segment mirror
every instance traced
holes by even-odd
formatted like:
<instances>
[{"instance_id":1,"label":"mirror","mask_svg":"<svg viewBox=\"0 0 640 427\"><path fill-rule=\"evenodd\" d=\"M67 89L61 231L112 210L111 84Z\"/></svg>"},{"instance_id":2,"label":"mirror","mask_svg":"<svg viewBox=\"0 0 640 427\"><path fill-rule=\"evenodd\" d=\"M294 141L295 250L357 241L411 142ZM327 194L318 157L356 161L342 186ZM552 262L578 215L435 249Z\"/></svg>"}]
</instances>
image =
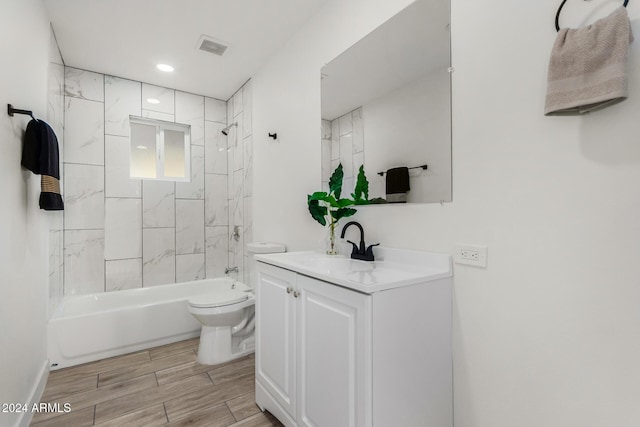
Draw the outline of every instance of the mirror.
<instances>
[{"instance_id":1,"label":"mirror","mask_svg":"<svg viewBox=\"0 0 640 427\"><path fill-rule=\"evenodd\" d=\"M449 0L417 0L326 65L321 69L322 123L322 188L327 190L329 178L340 162L344 166L343 194L351 193L361 164L364 168L369 184L369 198L383 198L389 202L402 201L417 203L451 201L451 109ZM405 192L407 175L410 190Z\"/></svg>"}]
</instances>

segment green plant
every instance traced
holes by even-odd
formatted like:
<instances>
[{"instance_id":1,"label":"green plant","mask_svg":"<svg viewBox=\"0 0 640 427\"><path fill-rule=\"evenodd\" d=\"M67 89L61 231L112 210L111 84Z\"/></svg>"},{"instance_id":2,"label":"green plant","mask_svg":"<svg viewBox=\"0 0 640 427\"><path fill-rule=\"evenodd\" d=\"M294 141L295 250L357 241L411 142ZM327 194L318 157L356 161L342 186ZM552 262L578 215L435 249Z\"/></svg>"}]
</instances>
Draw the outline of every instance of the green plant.
<instances>
[{"instance_id":1,"label":"green plant","mask_svg":"<svg viewBox=\"0 0 640 427\"><path fill-rule=\"evenodd\" d=\"M364 171L364 167L360 166L358 175L354 191L351 195L352 198L341 198L344 173L342 165L340 163L331 176L329 182L329 192L315 192L308 196L308 208L311 215L317 222L324 226L329 226L330 237L330 247L327 252L331 254L335 254L335 226L340 219L352 216L358 211L348 206L369 204L368 200L369 184Z\"/></svg>"}]
</instances>

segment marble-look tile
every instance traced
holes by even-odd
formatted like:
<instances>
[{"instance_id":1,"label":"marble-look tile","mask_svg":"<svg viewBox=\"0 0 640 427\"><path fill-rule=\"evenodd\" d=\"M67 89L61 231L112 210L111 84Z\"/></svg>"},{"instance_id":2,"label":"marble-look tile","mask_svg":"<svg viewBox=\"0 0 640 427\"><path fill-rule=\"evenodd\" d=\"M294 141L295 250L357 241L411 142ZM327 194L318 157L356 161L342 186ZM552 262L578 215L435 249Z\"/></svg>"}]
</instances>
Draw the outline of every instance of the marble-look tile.
<instances>
[{"instance_id":1,"label":"marble-look tile","mask_svg":"<svg viewBox=\"0 0 640 427\"><path fill-rule=\"evenodd\" d=\"M321 139L324 140L331 140L331 122L328 120L322 119L321 122Z\"/></svg>"},{"instance_id":2,"label":"marble-look tile","mask_svg":"<svg viewBox=\"0 0 640 427\"><path fill-rule=\"evenodd\" d=\"M326 139L321 141L321 177L322 181L328 181L332 173L331 166L331 141Z\"/></svg>"},{"instance_id":3,"label":"marble-look tile","mask_svg":"<svg viewBox=\"0 0 640 427\"><path fill-rule=\"evenodd\" d=\"M166 121L171 122L175 122L175 115L166 113L158 112L150 110L142 109L141 117L148 118L156 120Z\"/></svg>"},{"instance_id":4,"label":"marble-look tile","mask_svg":"<svg viewBox=\"0 0 640 427\"><path fill-rule=\"evenodd\" d=\"M100 229L104 228L104 166L70 164L65 164L65 194L65 229L69 230L76 229Z\"/></svg>"},{"instance_id":5,"label":"marble-look tile","mask_svg":"<svg viewBox=\"0 0 640 427\"><path fill-rule=\"evenodd\" d=\"M200 280L206 278L205 253L195 253L197 254L177 255L176 258L176 282L179 283L196 280Z\"/></svg>"},{"instance_id":6,"label":"marble-look tile","mask_svg":"<svg viewBox=\"0 0 640 427\"><path fill-rule=\"evenodd\" d=\"M173 115L175 111L175 105L174 101L175 97L175 90L158 86L142 83L142 109L149 110ZM155 104L148 102L148 99L154 99L160 102Z\"/></svg>"},{"instance_id":7,"label":"marble-look tile","mask_svg":"<svg viewBox=\"0 0 640 427\"><path fill-rule=\"evenodd\" d=\"M206 227L206 277L209 278L220 277L224 275L225 268L227 267L228 253L229 244L228 239L229 234L227 226L216 226L214 227Z\"/></svg>"},{"instance_id":8,"label":"marble-look tile","mask_svg":"<svg viewBox=\"0 0 640 427\"><path fill-rule=\"evenodd\" d=\"M105 262L106 292L136 288L142 287L142 258L137 258L133 259L128 259L108 261Z\"/></svg>"},{"instance_id":9,"label":"marble-look tile","mask_svg":"<svg viewBox=\"0 0 640 427\"><path fill-rule=\"evenodd\" d=\"M244 196L252 196L253 181L253 140L252 136L249 136L244 139L244 163L243 167L244 173L243 175L244 179L243 186L244 190L243 192Z\"/></svg>"},{"instance_id":10,"label":"marble-look tile","mask_svg":"<svg viewBox=\"0 0 640 427\"><path fill-rule=\"evenodd\" d=\"M105 260L112 260L134 258L138 258L142 257L142 225L141 200L128 198L105 198Z\"/></svg>"},{"instance_id":11,"label":"marble-look tile","mask_svg":"<svg viewBox=\"0 0 640 427\"><path fill-rule=\"evenodd\" d=\"M221 131L225 128L225 124L206 121L205 124L205 173L226 174L227 172L227 158L228 154L227 149L227 142L228 136L223 135Z\"/></svg>"},{"instance_id":12,"label":"marble-look tile","mask_svg":"<svg viewBox=\"0 0 640 427\"><path fill-rule=\"evenodd\" d=\"M233 96L233 103L234 107L233 112L234 110L233 116L234 118L243 112L243 88L240 88Z\"/></svg>"},{"instance_id":13,"label":"marble-look tile","mask_svg":"<svg viewBox=\"0 0 640 427\"><path fill-rule=\"evenodd\" d=\"M175 228L154 228L152 229L143 229L143 245L144 249L143 258L143 287L171 283L175 283Z\"/></svg>"},{"instance_id":14,"label":"marble-look tile","mask_svg":"<svg viewBox=\"0 0 640 427\"><path fill-rule=\"evenodd\" d=\"M339 119L336 119L331 122L331 160L339 159L340 155L340 148L339 141L340 143L339 126Z\"/></svg>"},{"instance_id":15,"label":"marble-look tile","mask_svg":"<svg viewBox=\"0 0 640 427\"><path fill-rule=\"evenodd\" d=\"M143 180L143 228L164 227L175 227L175 183L168 181L157 181Z\"/></svg>"},{"instance_id":16,"label":"marble-look tile","mask_svg":"<svg viewBox=\"0 0 640 427\"><path fill-rule=\"evenodd\" d=\"M255 290L255 285L253 282L254 278L254 265L252 262L252 257L245 255L244 258L244 276L242 281L249 286Z\"/></svg>"},{"instance_id":17,"label":"marble-look tile","mask_svg":"<svg viewBox=\"0 0 640 427\"><path fill-rule=\"evenodd\" d=\"M233 238L230 239L229 244L228 262L229 267L238 267L239 272L236 277L241 280L244 274L244 237L240 231L240 237L237 241Z\"/></svg>"},{"instance_id":18,"label":"marble-look tile","mask_svg":"<svg viewBox=\"0 0 640 427\"><path fill-rule=\"evenodd\" d=\"M191 182L176 182L176 198L187 199L204 199L205 183L205 147L192 145L191 148Z\"/></svg>"},{"instance_id":19,"label":"marble-look tile","mask_svg":"<svg viewBox=\"0 0 640 427\"><path fill-rule=\"evenodd\" d=\"M63 230L49 230L49 283L48 281L49 296L48 317L50 317L61 300L63 296L63 281L64 265Z\"/></svg>"},{"instance_id":20,"label":"marble-look tile","mask_svg":"<svg viewBox=\"0 0 640 427\"><path fill-rule=\"evenodd\" d=\"M205 99L205 121L211 121L226 124L227 122L227 107L225 101L207 97Z\"/></svg>"},{"instance_id":21,"label":"marble-look tile","mask_svg":"<svg viewBox=\"0 0 640 427\"><path fill-rule=\"evenodd\" d=\"M80 69L69 67L65 67L65 96L79 98L101 102L104 102L104 75Z\"/></svg>"},{"instance_id":22,"label":"marble-look tile","mask_svg":"<svg viewBox=\"0 0 640 427\"><path fill-rule=\"evenodd\" d=\"M66 230L64 234L64 273L65 277L64 292L65 295L85 294L104 292L104 282L105 278L104 269L104 230Z\"/></svg>"},{"instance_id":23,"label":"marble-look tile","mask_svg":"<svg viewBox=\"0 0 640 427\"><path fill-rule=\"evenodd\" d=\"M352 168L353 160L353 153L352 134L348 134L340 137L340 161L343 167L345 177L350 177L354 176L353 167Z\"/></svg>"},{"instance_id":24,"label":"marble-look tile","mask_svg":"<svg viewBox=\"0 0 640 427\"><path fill-rule=\"evenodd\" d=\"M360 166L364 166L364 152L359 152L353 154L352 164L353 176L357 178L359 171ZM366 169L364 173L367 173Z\"/></svg>"},{"instance_id":25,"label":"marble-look tile","mask_svg":"<svg viewBox=\"0 0 640 427\"><path fill-rule=\"evenodd\" d=\"M347 113L339 118L339 134L341 137L352 133L352 115L351 113Z\"/></svg>"},{"instance_id":26,"label":"marble-look tile","mask_svg":"<svg viewBox=\"0 0 640 427\"><path fill-rule=\"evenodd\" d=\"M252 213L253 209L253 197L243 197L243 223L245 242L249 243L253 241L253 217ZM243 250L244 255L249 255L245 246Z\"/></svg>"},{"instance_id":27,"label":"marble-look tile","mask_svg":"<svg viewBox=\"0 0 640 427\"><path fill-rule=\"evenodd\" d=\"M105 193L106 197L130 197L137 198L141 197L141 180L130 178L129 160L130 152L129 138L125 137L106 135L105 138Z\"/></svg>"},{"instance_id":28,"label":"marble-look tile","mask_svg":"<svg viewBox=\"0 0 640 427\"><path fill-rule=\"evenodd\" d=\"M205 174L205 222L207 226L228 225L227 213L228 209L227 188L227 180L228 182L227 175Z\"/></svg>"},{"instance_id":29,"label":"marble-look tile","mask_svg":"<svg viewBox=\"0 0 640 427\"><path fill-rule=\"evenodd\" d=\"M232 96L227 102L227 115L226 113L227 119L227 124L233 123L234 119L234 99Z\"/></svg>"},{"instance_id":30,"label":"marble-look tile","mask_svg":"<svg viewBox=\"0 0 640 427\"><path fill-rule=\"evenodd\" d=\"M182 200L178 199L176 202L176 252L178 255L199 253L204 253L205 249L204 200Z\"/></svg>"},{"instance_id":31,"label":"marble-look tile","mask_svg":"<svg viewBox=\"0 0 640 427\"><path fill-rule=\"evenodd\" d=\"M340 163L340 159L332 159L331 162L331 174L338 167Z\"/></svg>"},{"instance_id":32,"label":"marble-look tile","mask_svg":"<svg viewBox=\"0 0 640 427\"><path fill-rule=\"evenodd\" d=\"M179 91L175 91L175 122L191 125L191 145L204 145L204 97Z\"/></svg>"},{"instance_id":33,"label":"marble-look tile","mask_svg":"<svg viewBox=\"0 0 640 427\"><path fill-rule=\"evenodd\" d=\"M102 103L78 98L66 97L65 108L65 162L71 163L104 165L104 107Z\"/></svg>"},{"instance_id":34,"label":"marble-look tile","mask_svg":"<svg viewBox=\"0 0 640 427\"><path fill-rule=\"evenodd\" d=\"M50 62L49 67L47 87L47 99L48 105L46 122L51 125L58 138L59 145L62 146L62 140L64 125L64 67L65 66Z\"/></svg>"},{"instance_id":35,"label":"marble-look tile","mask_svg":"<svg viewBox=\"0 0 640 427\"><path fill-rule=\"evenodd\" d=\"M49 47L48 52L49 62L53 64L60 65L64 66L64 62L61 55L54 31L52 26L50 26L49 37Z\"/></svg>"},{"instance_id":36,"label":"marble-look tile","mask_svg":"<svg viewBox=\"0 0 640 427\"><path fill-rule=\"evenodd\" d=\"M238 171L244 168L244 139L239 138L235 147L235 148L230 151L233 155L233 171Z\"/></svg>"},{"instance_id":37,"label":"marble-look tile","mask_svg":"<svg viewBox=\"0 0 640 427\"><path fill-rule=\"evenodd\" d=\"M362 113L362 108L358 108L352 112L352 131L353 151L354 153L363 152L364 150L364 133Z\"/></svg>"},{"instance_id":38,"label":"marble-look tile","mask_svg":"<svg viewBox=\"0 0 640 427\"><path fill-rule=\"evenodd\" d=\"M227 182L227 191L226 196L227 194L227 199L229 200L233 199L234 191L235 190L234 183L234 174L232 170L228 175Z\"/></svg>"},{"instance_id":39,"label":"marble-look tile","mask_svg":"<svg viewBox=\"0 0 640 427\"><path fill-rule=\"evenodd\" d=\"M105 78L105 133L110 135L129 136L130 132L129 121L129 115L141 116L141 83L108 75Z\"/></svg>"},{"instance_id":40,"label":"marble-look tile","mask_svg":"<svg viewBox=\"0 0 640 427\"><path fill-rule=\"evenodd\" d=\"M234 172L234 183L233 206L233 225L243 225L243 182L244 184L243 170L239 170Z\"/></svg>"},{"instance_id":41,"label":"marble-look tile","mask_svg":"<svg viewBox=\"0 0 640 427\"><path fill-rule=\"evenodd\" d=\"M245 138L250 135L252 135L252 99L253 101L252 92L252 82L250 79L243 87L243 99L242 97L243 107L242 109L243 113L243 133Z\"/></svg>"}]
</instances>

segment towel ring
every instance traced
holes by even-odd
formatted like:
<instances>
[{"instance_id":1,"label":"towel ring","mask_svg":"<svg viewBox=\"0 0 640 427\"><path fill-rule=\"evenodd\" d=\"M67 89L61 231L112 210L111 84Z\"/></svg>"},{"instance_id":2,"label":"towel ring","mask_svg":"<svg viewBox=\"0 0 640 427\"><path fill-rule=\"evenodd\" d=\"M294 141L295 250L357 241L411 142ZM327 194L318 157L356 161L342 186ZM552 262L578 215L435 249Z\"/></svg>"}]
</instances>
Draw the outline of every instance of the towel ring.
<instances>
[{"instance_id":1,"label":"towel ring","mask_svg":"<svg viewBox=\"0 0 640 427\"><path fill-rule=\"evenodd\" d=\"M557 13L555 19L555 27L558 32L560 31L559 20L560 14L563 7L567 0L563 0L560 5L557 11ZM626 7L629 2L629 0L625 0L623 6Z\"/></svg>"}]
</instances>

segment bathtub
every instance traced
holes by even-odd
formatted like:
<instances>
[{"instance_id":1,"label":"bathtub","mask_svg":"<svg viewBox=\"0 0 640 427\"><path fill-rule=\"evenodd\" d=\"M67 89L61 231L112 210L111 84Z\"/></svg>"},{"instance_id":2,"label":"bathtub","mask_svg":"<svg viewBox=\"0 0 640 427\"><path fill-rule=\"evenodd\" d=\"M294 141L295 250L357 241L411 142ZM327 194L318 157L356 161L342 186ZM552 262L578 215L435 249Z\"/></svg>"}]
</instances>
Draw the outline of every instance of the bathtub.
<instances>
[{"instance_id":1,"label":"bathtub","mask_svg":"<svg viewBox=\"0 0 640 427\"><path fill-rule=\"evenodd\" d=\"M149 348L199 336L201 325L188 311L188 299L195 295L228 289L233 285L238 289L251 290L244 284L225 277L174 284L96 294L73 296L65 296L50 319L47 327L48 355L52 370L66 367Z\"/></svg>"}]
</instances>

